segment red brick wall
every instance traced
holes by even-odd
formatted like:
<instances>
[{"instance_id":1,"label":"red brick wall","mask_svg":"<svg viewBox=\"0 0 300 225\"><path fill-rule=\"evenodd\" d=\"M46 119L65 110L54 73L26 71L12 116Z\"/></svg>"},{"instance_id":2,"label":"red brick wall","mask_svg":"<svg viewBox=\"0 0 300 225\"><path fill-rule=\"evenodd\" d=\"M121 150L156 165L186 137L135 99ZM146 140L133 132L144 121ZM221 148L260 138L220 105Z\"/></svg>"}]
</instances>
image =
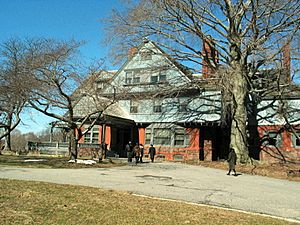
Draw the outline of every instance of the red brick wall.
<instances>
[{"instance_id":1,"label":"red brick wall","mask_svg":"<svg viewBox=\"0 0 300 225\"><path fill-rule=\"evenodd\" d=\"M266 146L262 146L260 154L260 160L263 161L275 162L276 161L281 161L284 159L288 161L300 161L300 148L296 148L293 146L292 139L292 134L288 131L282 129L282 144L280 147ZM265 132L268 131L276 131L280 130L283 126L262 126L258 128L259 133L261 138L263 137Z\"/></svg>"},{"instance_id":2,"label":"red brick wall","mask_svg":"<svg viewBox=\"0 0 300 225\"><path fill-rule=\"evenodd\" d=\"M187 132L189 133L190 137L190 142L188 146L186 147L181 147L161 146L153 146L157 149L156 150L157 157L162 156L164 156L164 159L169 161L173 161L175 155L180 155L182 156L182 160L198 160L199 158L199 151L200 147L199 138L200 133L198 128L193 129L188 127ZM145 150L146 155L148 152L148 148L151 146L145 146Z\"/></svg>"}]
</instances>

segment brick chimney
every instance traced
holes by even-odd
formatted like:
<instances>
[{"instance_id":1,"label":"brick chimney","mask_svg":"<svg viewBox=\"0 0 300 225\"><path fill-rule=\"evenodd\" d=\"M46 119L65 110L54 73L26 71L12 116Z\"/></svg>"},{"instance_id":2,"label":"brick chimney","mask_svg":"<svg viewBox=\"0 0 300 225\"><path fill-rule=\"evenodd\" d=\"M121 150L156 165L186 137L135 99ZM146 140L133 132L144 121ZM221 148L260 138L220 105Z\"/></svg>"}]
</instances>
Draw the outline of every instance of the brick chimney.
<instances>
[{"instance_id":1,"label":"brick chimney","mask_svg":"<svg viewBox=\"0 0 300 225\"><path fill-rule=\"evenodd\" d=\"M129 47L128 54L128 58L132 58L138 50L138 48L136 47L131 47L130 49Z\"/></svg>"},{"instance_id":2,"label":"brick chimney","mask_svg":"<svg viewBox=\"0 0 300 225\"><path fill-rule=\"evenodd\" d=\"M203 55L202 68L202 77L204 78L208 78L215 73L214 68L212 68L212 65L216 64L219 62L218 57L218 53L214 46L214 44L212 41L208 40L203 40L202 55Z\"/></svg>"},{"instance_id":3,"label":"brick chimney","mask_svg":"<svg viewBox=\"0 0 300 225\"><path fill-rule=\"evenodd\" d=\"M283 47L282 52L283 60L282 62L283 70L282 72L284 77L283 78L284 81L286 82L290 82L291 80L291 56L290 43L286 43Z\"/></svg>"}]
</instances>

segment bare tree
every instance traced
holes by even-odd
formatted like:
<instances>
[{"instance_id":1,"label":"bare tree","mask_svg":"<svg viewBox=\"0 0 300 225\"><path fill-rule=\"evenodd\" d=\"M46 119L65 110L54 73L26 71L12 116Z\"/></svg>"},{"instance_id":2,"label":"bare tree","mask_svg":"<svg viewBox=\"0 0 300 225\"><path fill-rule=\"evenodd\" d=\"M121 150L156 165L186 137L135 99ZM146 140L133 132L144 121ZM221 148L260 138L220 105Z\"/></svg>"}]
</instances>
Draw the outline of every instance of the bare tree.
<instances>
[{"instance_id":1,"label":"bare tree","mask_svg":"<svg viewBox=\"0 0 300 225\"><path fill-rule=\"evenodd\" d=\"M223 110L227 112L231 128L230 144L236 151L239 162L249 162L247 127L248 121L247 106L250 101L255 101L255 106L263 95L278 87L283 88L282 76L276 76L280 74L285 75L284 82L289 81L291 75L287 72L271 74L265 71L275 68L286 43L292 47L294 43L294 37L299 34L300 0L236 0L205 0L201 1L195 0L142 0L130 2L122 11L114 10L111 16L106 20L109 40L115 45L116 55L122 57L129 47L133 46L144 37L149 37L174 58L184 63L193 71L198 72L204 61L211 69L211 73L220 78L224 99ZM212 57L201 49L204 43L217 52L216 57ZM266 85L257 85L258 79Z\"/></svg>"},{"instance_id":2,"label":"bare tree","mask_svg":"<svg viewBox=\"0 0 300 225\"><path fill-rule=\"evenodd\" d=\"M108 99L100 98L96 93L97 87L94 85L99 76L98 68L90 68L86 69L81 66L77 57L77 53L80 43L72 41L68 42L61 42L50 40L40 40L31 43L32 55L30 64L30 68L32 79L37 84L32 90L29 101L29 105L34 109L46 115L56 119L58 123L63 123L69 133L70 140L69 145L69 149L72 158L77 159L78 149L78 142L82 137L86 133L98 122L101 117L104 110L114 102L114 99ZM78 104L83 97L90 103L81 107L85 110L81 110ZM85 124L89 125L84 131L82 129Z\"/></svg>"},{"instance_id":3,"label":"bare tree","mask_svg":"<svg viewBox=\"0 0 300 225\"><path fill-rule=\"evenodd\" d=\"M28 76L26 65L26 61L27 53L25 47L21 42L16 39L11 39L1 44L0 49L0 107L0 127L5 131L0 135L0 139L5 138L5 150L11 150L11 141L10 134L17 126L21 121L20 114L24 108L26 102L29 95L30 89L32 87L33 83L29 81Z\"/></svg>"}]
</instances>

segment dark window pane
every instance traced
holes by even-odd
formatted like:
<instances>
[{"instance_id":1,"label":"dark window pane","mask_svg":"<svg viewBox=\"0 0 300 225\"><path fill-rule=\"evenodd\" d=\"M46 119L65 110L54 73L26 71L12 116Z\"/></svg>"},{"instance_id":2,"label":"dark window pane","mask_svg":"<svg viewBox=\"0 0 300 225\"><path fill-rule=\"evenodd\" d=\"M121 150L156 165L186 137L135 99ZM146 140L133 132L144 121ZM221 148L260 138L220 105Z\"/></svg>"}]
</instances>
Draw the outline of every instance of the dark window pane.
<instances>
[{"instance_id":1,"label":"dark window pane","mask_svg":"<svg viewBox=\"0 0 300 225\"><path fill-rule=\"evenodd\" d=\"M151 76L151 83L157 83L158 81L158 77L156 76Z\"/></svg>"},{"instance_id":2,"label":"dark window pane","mask_svg":"<svg viewBox=\"0 0 300 225\"><path fill-rule=\"evenodd\" d=\"M137 113L138 111L138 107L136 106L131 106L130 109L130 113Z\"/></svg>"},{"instance_id":3,"label":"dark window pane","mask_svg":"<svg viewBox=\"0 0 300 225\"><path fill-rule=\"evenodd\" d=\"M166 75L160 75L159 80L161 82L167 81L166 80Z\"/></svg>"},{"instance_id":4,"label":"dark window pane","mask_svg":"<svg viewBox=\"0 0 300 225\"><path fill-rule=\"evenodd\" d=\"M160 113L158 112L162 112L162 108L159 104L159 106L154 106L153 108L153 112Z\"/></svg>"}]
</instances>

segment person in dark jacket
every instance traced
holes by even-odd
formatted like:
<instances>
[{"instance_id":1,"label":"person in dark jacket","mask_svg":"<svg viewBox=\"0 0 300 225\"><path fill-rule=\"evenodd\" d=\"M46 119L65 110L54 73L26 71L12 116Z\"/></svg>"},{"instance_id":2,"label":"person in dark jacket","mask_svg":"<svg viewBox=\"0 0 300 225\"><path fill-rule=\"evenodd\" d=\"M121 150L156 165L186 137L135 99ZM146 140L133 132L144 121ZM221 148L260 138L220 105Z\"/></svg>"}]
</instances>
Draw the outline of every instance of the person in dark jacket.
<instances>
[{"instance_id":1,"label":"person in dark jacket","mask_svg":"<svg viewBox=\"0 0 300 225\"><path fill-rule=\"evenodd\" d=\"M154 148L152 143L150 149L149 147L149 152L148 153L150 156L151 162L154 162L154 159L156 152L155 146Z\"/></svg>"},{"instance_id":2,"label":"person in dark jacket","mask_svg":"<svg viewBox=\"0 0 300 225\"><path fill-rule=\"evenodd\" d=\"M227 161L229 165L229 173L228 171L227 175L231 175L230 174L232 170L234 172L234 176L238 176L237 175L235 168L236 163L237 159L237 156L234 149L232 148L230 148L230 152L229 152Z\"/></svg>"},{"instance_id":3,"label":"person in dark jacket","mask_svg":"<svg viewBox=\"0 0 300 225\"><path fill-rule=\"evenodd\" d=\"M132 157L133 153L132 155L133 149L133 148L130 141L128 141L130 142L126 145L125 150L127 153L128 162L132 162L132 159L133 155Z\"/></svg>"}]
</instances>

